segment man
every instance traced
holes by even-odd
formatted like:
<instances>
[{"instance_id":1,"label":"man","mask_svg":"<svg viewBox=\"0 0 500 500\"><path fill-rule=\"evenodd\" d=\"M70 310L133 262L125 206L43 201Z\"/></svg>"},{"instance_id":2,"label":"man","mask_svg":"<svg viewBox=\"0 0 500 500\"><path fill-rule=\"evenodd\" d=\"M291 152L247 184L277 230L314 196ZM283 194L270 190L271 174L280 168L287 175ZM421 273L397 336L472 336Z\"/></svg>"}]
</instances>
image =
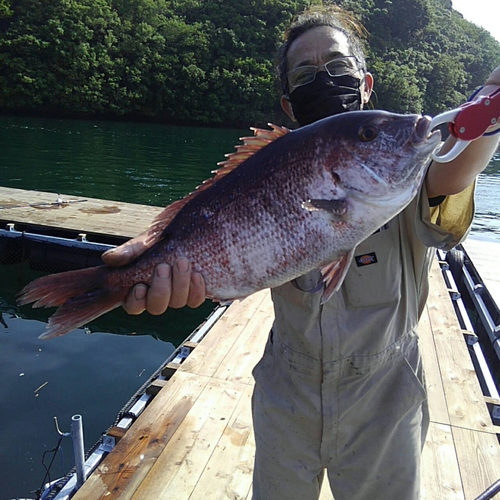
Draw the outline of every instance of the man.
<instances>
[{"instance_id":1,"label":"man","mask_svg":"<svg viewBox=\"0 0 500 500\"><path fill-rule=\"evenodd\" d=\"M276 318L262 359L254 370L256 383L253 400L253 414L257 448L253 490L255 499L318 499L325 468L336 500L418 499L420 454L428 424L426 398L416 327L427 296L428 282L427 278L433 247L448 249L460 242L469 228L473 213L473 184L476 177L487 165L498 144L498 136L478 139L450 164L431 163L420 194L404 211L360 245L341 289L323 306L319 305L321 293L314 293L319 276L317 271L272 290ZM354 25L339 8L304 13L287 33L281 52L280 67L283 91L281 104L286 114L302 126L329 115L361 108L369 101L374 79L366 70L360 43L350 28ZM159 266L149 292L144 285L137 285L124 306L132 315L147 309L152 314L161 314L167 307L198 306L204 299L204 281L199 273L190 273L190 263L180 258L172 270L167 265ZM106 264L121 265L145 251L145 237L139 237L104 257ZM500 84L500 68L496 68L479 95L491 93ZM448 151L455 141L450 138L444 148Z\"/></svg>"}]
</instances>

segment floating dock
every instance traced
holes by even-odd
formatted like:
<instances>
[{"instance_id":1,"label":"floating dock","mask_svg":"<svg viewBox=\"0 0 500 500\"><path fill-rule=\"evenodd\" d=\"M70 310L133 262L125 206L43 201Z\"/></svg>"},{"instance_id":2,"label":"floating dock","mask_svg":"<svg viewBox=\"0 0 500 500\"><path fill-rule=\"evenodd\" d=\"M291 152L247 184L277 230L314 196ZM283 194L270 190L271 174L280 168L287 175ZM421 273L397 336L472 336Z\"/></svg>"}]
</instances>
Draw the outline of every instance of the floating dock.
<instances>
[{"instance_id":1,"label":"floating dock","mask_svg":"<svg viewBox=\"0 0 500 500\"><path fill-rule=\"evenodd\" d=\"M153 219L164 209L160 207L153 207L128 203L86 198L77 196L0 187L0 221L14 223L19 226L49 230L75 232L98 236L103 235L128 239L136 236L148 228Z\"/></svg>"},{"instance_id":2,"label":"floating dock","mask_svg":"<svg viewBox=\"0 0 500 500\"><path fill-rule=\"evenodd\" d=\"M252 470L255 447L251 420L252 369L261 356L273 318L273 310L269 292L264 291L232 305L164 386L152 402L75 496L75 500L114 498L139 500L150 499L251 499ZM419 327L429 398L431 423L423 455L421 499L438 500L474 499L499 478L500 447L497 436L500 428L493 425L487 405L500 403L483 396L446 287L436 261L431 274L432 291ZM332 499L326 479L321 494L321 500Z\"/></svg>"},{"instance_id":3,"label":"floating dock","mask_svg":"<svg viewBox=\"0 0 500 500\"><path fill-rule=\"evenodd\" d=\"M182 363L167 365L168 379L157 382L157 394L129 429L116 437L117 444L90 476L73 498L77 500L118 499L148 500L251 499L252 472L255 447L251 418L252 370L262 354L273 319L273 310L269 292L264 290L230 306L200 342L189 346L192 352ZM494 425L491 414L500 401L483 393L464 336L474 337L472 333L461 328L437 259L430 274L430 295L419 326L429 401L431 423L423 453L421 498L432 500L473 500L499 479L500 448L499 441L500 427ZM122 205L102 200L91 200L93 211L73 213L91 201L74 203L63 209L46 211L35 208L14 208L14 203L33 204L35 194L39 203L53 202L54 194L23 192L1 188L0 192L0 221L18 225L57 226L91 234L106 233L108 226L114 236L133 236L141 232L161 209L151 209L149 220L145 217L135 226L131 215L131 229L126 231L122 216L126 211L99 214L100 206ZM326 478L321 495L321 500L332 499ZM11 208L1 208L5 200L10 200ZM110 217L107 227L100 218ZM130 214L138 213L133 205Z\"/></svg>"}]
</instances>

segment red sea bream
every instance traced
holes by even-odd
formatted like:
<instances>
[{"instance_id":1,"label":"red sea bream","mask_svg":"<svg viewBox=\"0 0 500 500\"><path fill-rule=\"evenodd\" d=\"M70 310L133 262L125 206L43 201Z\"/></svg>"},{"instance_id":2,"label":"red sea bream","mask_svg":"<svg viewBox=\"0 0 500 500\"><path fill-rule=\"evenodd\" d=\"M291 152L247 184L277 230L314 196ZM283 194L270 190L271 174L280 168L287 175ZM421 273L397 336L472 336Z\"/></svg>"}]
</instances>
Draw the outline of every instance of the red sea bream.
<instances>
[{"instance_id":1,"label":"red sea bream","mask_svg":"<svg viewBox=\"0 0 500 500\"><path fill-rule=\"evenodd\" d=\"M185 256L204 277L208 297L218 301L242 298L262 289L276 287L317 268L321 269L324 280L323 303L338 290L350 264L355 247L409 204L418 191L432 152L440 141L440 132L429 133L430 118L417 115L398 115L380 111L359 111L330 117L294 131L274 126L269 130L254 129L254 137L243 139L244 143L222 165L213 178L205 182L193 193L169 206L157 217L149 232L155 244L133 263L121 268L97 267L39 278L24 288L19 299L20 305L35 302L34 307L61 306L52 317L42 338L60 336L121 305L132 287L139 282L149 284L158 263L173 264L178 257Z\"/></svg>"}]
</instances>

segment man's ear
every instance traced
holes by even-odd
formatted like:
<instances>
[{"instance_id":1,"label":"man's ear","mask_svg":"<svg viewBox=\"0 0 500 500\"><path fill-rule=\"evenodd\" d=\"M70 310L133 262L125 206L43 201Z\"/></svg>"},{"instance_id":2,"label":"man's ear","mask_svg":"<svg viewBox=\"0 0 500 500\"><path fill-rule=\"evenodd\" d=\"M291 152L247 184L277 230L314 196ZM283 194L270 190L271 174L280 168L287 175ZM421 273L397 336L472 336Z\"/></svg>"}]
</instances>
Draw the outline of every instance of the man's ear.
<instances>
[{"instance_id":1,"label":"man's ear","mask_svg":"<svg viewBox=\"0 0 500 500\"><path fill-rule=\"evenodd\" d=\"M362 103L364 105L368 103L370 99L373 88L374 83L374 79L372 74L370 73L365 73L363 83L361 91Z\"/></svg>"},{"instance_id":2,"label":"man's ear","mask_svg":"<svg viewBox=\"0 0 500 500\"><path fill-rule=\"evenodd\" d=\"M284 95L282 95L280 100L281 106L283 110L292 121L295 122L297 121L294 115L291 103L288 98Z\"/></svg>"}]
</instances>

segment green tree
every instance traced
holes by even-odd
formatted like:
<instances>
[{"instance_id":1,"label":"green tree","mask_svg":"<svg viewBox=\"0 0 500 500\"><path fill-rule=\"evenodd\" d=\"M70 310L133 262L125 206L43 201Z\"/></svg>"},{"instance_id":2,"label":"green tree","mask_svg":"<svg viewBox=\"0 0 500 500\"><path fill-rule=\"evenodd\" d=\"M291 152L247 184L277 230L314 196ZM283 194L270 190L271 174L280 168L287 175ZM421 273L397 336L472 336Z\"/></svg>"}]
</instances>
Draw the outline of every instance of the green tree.
<instances>
[{"instance_id":1,"label":"green tree","mask_svg":"<svg viewBox=\"0 0 500 500\"><path fill-rule=\"evenodd\" d=\"M322 0L56 0L49 2L30 0L0 0L0 110L66 116L121 117L179 123L243 126L284 120L276 98L274 54L284 31L296 13ZM500 44L484 30L468 22L452 8L451 0L336 0L339 4L351 10L369 30L366 46L368 66L374 74L378 108L399 112L424 112L433 114L462 103L477 85L481 84L500 60Z\"/></svg>"}]
</instances>

